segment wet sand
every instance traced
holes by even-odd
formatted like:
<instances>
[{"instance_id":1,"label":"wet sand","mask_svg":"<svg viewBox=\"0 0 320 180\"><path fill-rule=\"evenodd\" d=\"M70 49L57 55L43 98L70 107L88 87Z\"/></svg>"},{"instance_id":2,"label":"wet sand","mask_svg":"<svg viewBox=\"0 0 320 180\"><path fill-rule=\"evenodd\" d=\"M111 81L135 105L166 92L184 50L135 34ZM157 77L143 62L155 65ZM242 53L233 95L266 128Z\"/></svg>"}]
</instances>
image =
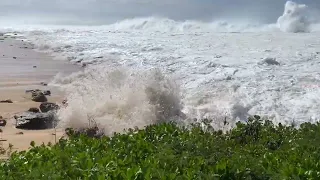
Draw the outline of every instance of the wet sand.
<instances>
[{"instance_id":1,"label":"wet sand","mask_svg":"<svg viewBox=\"0 0 320 180\"><path fill-rule=\"evenodd\" d=\"M27 42L20 40L13 36L0 36L0 100L12 99L13 103L0 103L0 115L7 121L7 125L4 127L0 127L3 131L0 135L0 146L7 148L10 142L13 146L14 150L27 150L30 146L30 142L34 140L37 145L50 142L54 143L56 138L58 140L64 133L62 129L38 130L26 130L16 129L14 126L15 122L14 115L27 110L32 107L39 107L40 103L33 102L25 91L31 89L50 90L52 95L47 97L49 102L56 102L61 103L64 98L64 94L56 87L42 85L41 82L49 83L56 74L60 72L68 74L79 70L80 68L65 61L53 60L53 58L47 54L34 51L33 49L33 45ZM57 130L57 136L52 134Z\"/></svg>"}]
</instances>

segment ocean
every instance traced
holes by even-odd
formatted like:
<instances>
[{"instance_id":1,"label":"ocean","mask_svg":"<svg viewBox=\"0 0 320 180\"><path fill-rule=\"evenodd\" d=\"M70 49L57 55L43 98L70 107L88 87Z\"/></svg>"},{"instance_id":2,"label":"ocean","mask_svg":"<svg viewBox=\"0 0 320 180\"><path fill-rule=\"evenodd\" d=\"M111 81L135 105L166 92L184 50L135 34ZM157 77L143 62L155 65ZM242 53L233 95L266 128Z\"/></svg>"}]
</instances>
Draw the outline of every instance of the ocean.
<instances>
[{"instance_id":1,"label":"ocean","mask_svg":"<svg viewBox=\"0 0 320 180\"><path fill-rule=\"evenodd\" d=\"M24 37L26 41L32 42L38 51L50 53L57 60L64 60L85 67L84 71L76 72L69 76L59 73L52 80L51 85L60 87L67 92L68 107L59 112L61 126L82 126L88 123L88 119L93 119L109 132L120 131L125 128L140 127L150 124L165 121L192 122L196 119L213 119L212 126L216 129L232 128L237 121L246 121L248 116L257 114L267 118L276 123L297 124L308 121L315 122L320 118L320 38L320 26L306 15L307 6L289 1L285 4L283 12L274 23L251 23L220 21L176 20L160 16L138 17L121 20L111 24L87 25L28 24L2 23L1 32L15 32ZM223 125L226 119L228 126Z\"/></svg>"}]
</instances>

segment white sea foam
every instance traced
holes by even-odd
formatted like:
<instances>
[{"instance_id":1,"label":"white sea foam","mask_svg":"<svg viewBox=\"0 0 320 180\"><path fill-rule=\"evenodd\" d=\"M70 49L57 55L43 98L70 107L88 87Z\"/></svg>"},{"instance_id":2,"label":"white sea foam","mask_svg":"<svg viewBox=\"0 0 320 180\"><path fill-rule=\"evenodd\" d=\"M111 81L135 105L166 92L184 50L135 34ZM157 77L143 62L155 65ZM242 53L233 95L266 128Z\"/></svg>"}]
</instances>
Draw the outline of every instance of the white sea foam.
<instances>
[{"instance_id":1,"label":"white sea foam","mask_svg":"<svg viewBox=\"0 0 320 180\"><path fill-rule=\"evenodd\" d=\"M62 85L69 92L82 92L87 97L91 97L94 102L100 101L106 104L110 103L106 86L110 82L106 76L112 67L127 67L129 72L132 68L136 71L142 70L137 80L129 79L134 83L139 84L141 92L148 83L145 78L140 78L145 70L155 67L159 68L164 74L174 77L175 81L179 83L182 93L176 96L177 103L180 99L183 103L181 110L190 118L207 118L214 119L213 126L217 128L222 128L226 117L229 125L233 125L236 120L245 120L247 116L257 114L270 117L275 122L289 123L294 120L298 123L312 119L320 118L318 108L320 100L316 94L320 91L317 87L320 81L318 74L319 63L317 63L320 57L317 48L320 43L317 39L318 33L296 34L289 34L280 32L274 33L198 33L182 34L155 32L108 32L100 29L95 31L65 31L61 34L57 33L45 35L49 43L57 39L70 45L67 51L58 52L70 57L76 57L73 61L84 59L83 61L90 62L97 60L98 55L104 57L98 59L97 65L91 67L95 73L91 76L98 79L92 82L86 73L77 73L70 77L58 76L53 83ZM71 120L71 115L77 115L71 111L62 111L63 119ZM80 108L84 106L76 100L69 108ZM264 63L265 59L275 59L280 65ZM142 96L141 100L136 100L138 104L145 107L142 102L148 102L148 98ZM153 123L155 119L148 121L139 116L138 120L146 124ZM102 118L101 121L111 124L115 121L124 121L119 119L110 122ZM76 84L80 84L90 89L85 91ZM149 113L146 117L155 117L155 112ZM71 97L78 97L78 93L76 93ZM63 113L72 113L66 117ZM111 87L108 91L115 92ZM113 79L115 84L119 79ZM129 96L120 93L119 96ZM126 102L117 100L120 104ZM138 106L136 103L129 106ZM96 114L90 110L90 114ZM86 111L80 110L86 114ZM148 76L152 79L152 75ZM97 105L103 107L107 106Z\"/></svg>"}]
</instances>

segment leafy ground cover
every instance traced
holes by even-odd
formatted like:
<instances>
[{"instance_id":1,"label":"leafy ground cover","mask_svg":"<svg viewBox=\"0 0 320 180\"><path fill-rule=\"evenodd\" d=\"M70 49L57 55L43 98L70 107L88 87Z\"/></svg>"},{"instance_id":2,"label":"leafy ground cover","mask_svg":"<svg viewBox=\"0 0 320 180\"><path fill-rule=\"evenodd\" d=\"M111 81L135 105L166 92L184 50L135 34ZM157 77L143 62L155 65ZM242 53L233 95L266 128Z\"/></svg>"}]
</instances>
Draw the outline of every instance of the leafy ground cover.
<instances>
[{"instance_id":1,"label":"leafy ground cover","mask_svg":"<svg viewBox=\"0 0 320 180\"><path fill-rule=\"evenodd\" d=\"M13 153L10 159L1 163L0 172L0 179L102 179L235 179L320 179L320 124L303 123L299 129L291 126L284 126L280 124L276 126L269 121L262 120L257 116L248 119L248 123L238 123L235 128L226 133L209 129L205 131L197 123L190 128L180 127L174 123L165 123L149 126L144 129L129 130L124 134L116 134L112 137L100 136L94 138L91 131L81 133L68 128L69 140L61 139L58 144L36 146L32 143L33 147L28 151Z\"/></svg>"}]
</instances>

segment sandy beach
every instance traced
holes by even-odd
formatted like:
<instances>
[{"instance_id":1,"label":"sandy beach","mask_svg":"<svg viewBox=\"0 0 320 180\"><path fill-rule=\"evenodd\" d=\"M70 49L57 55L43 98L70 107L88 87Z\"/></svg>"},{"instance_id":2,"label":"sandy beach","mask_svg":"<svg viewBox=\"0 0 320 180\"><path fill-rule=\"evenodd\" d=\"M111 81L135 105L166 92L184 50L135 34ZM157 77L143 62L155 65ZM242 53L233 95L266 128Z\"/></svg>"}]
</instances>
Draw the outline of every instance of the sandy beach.
<instances>
[{"instance_id":1,"label":"sandy beach","mask_svg":"<svg viewBox=\"0 0 320 180\"><path fill-rule=\"evenodd\" d=\"M8 147L9 143L13 145L14 150L27 150L30 146L30 142L34 141L38 144L51 142L54 143L56 138L57 139L63 135L63 131L58 129L40 130L26 130L16 129L14 125L15 123L14 115L26 111L32 107L39 107L40 103L31 100L26 93L26 90L37 89L51 91L51 96L48 96L48 102L59 103L64 99L64 94L57 87L47 86L40 83L49 83L52 78L58 73L60 72L69 74L80 69L78 66L70 64L64 61L55 60L47 54L38 52L33 49L33 45L22 40L18 40L15 36L0 36L0 101L10 99L14 103L0 103L0 115L7 121L7 125L1 128L3 132L0 135L1 139L0 143L4 148ZM57 136L53 135L55 131Z\"/></svg>"}]
</instances>

